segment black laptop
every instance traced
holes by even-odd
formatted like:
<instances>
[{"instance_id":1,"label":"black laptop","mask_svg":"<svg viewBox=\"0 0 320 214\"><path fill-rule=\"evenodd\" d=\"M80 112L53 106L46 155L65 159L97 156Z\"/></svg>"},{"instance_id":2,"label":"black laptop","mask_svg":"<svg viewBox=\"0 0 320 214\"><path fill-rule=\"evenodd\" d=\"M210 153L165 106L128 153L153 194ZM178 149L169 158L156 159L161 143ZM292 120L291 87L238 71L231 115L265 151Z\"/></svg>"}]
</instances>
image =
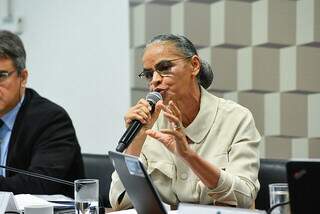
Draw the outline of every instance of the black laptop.
<instances>
[{"instance_id":1,"label":"black laptop","mask_svg":"<svg viewBox=\"0 0 320 214\"><path fill-rule=\"evenodd\" d=\"M121 181L124 186L131 201L138 214L168 214L161 200L159 195L145 169L143 165L137 157L124 154L117 152L109 151L109 156L112 163L114 167L118 174Z\"/></svg>"},{"instance_id":2,"label":"black laptop","mask_svg":"<svg viewBox=\"0 0 320 214\"><path fill-rule=\"evenodd\" d=\"M287 175L289 190L290 205L291 209L291 214L298 214L317 213L320 206L320 201L319 197L320 191L320 159L318 160L299 160L289 161L287 164Z\"/></svg>"}]
</instances>

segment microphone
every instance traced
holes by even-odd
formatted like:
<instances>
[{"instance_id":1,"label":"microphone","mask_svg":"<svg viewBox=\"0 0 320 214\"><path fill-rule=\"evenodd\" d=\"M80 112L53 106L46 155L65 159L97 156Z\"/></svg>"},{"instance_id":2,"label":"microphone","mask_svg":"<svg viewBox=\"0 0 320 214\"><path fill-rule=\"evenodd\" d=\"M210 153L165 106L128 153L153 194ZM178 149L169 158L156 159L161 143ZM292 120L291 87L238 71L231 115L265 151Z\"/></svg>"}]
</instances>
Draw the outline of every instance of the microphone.
<instances>
[{"instance_id":1,"label":"microphone","mask_svg":"<svg viewBox=\"0 0 320 214\"><path fill-rule=\"evenodd\" d=\"M116 151L121 152L122 152L130 145L132 141L140 130L142 128L143 124L138 120L133 120L129 127L128 127L126 131L120 139L116 148ZM155 109L155 105L158 101L162 100L162 97L160 93L158 92L151 92L147 94L146 99L149 103L151 107L150 113L152 114L153 113Z\"/></svg>"}]
</instances>

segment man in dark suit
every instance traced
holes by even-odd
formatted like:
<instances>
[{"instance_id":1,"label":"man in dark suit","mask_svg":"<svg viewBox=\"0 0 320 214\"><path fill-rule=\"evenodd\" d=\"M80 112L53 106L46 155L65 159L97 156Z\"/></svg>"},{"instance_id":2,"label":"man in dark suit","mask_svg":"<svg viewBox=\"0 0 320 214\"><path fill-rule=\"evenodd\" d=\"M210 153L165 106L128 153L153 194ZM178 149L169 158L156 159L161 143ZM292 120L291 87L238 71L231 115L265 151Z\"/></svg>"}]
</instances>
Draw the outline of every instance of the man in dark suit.
<instances>
[{"instance_id":1,"label":"man in dark suit","mask_svg":"<svg viewBox=\"0 0 320 214\"><path fill-rule=\"evenodd\" d=\"M84 176L83 169L83 165L80 148L72 122L67 113L63 108L41 96L33 90L26 87L28 72L25 66L26 56L25 50L22 42L19 37L12 33L7 31L0 31L0 164L71 181ZM64 194L69 196L73 196L73 188L65 185L8 171L4 169L0 169L0 191L8 191L17 194L23 193L40 194Z\"/></svg>"}]
</instances>

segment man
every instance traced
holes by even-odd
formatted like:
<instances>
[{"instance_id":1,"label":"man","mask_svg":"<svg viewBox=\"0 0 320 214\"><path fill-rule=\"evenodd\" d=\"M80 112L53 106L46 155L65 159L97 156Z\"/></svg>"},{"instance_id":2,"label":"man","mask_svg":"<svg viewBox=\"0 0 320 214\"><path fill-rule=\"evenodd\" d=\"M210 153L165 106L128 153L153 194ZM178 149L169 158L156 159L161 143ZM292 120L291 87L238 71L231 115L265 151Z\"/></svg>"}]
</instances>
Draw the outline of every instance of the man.
<instances>
[{"instance_id":1,"label":"man","mask_svg":"<svg viewBox=\"0 0 320 214\"><path fill-rule=\"evenodd\" d=\"M71 181L83 177L83 164L80 149L72 122L67 113L63 108L48 100L42 97L33 90L26 87L28 72L25 65L26 61L26 53L22 42L19 37L12 33L7 31L0 31L0 164L37 173ZM73 187L58 183L16 173L0 168L0 191L8 191L17 194L23 193L40 194L64 194L69 196L73 196Z\"/></svg>"}]
</instances>

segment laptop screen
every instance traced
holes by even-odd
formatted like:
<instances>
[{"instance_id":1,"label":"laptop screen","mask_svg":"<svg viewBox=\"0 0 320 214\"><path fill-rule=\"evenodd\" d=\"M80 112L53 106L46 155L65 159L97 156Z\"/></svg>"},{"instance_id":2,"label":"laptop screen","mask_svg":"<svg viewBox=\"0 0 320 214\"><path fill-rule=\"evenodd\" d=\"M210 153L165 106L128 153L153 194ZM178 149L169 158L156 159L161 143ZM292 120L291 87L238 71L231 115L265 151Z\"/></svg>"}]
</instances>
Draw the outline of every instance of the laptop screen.
<instances>
[{"instance_id":1,"label":"laptop screen","mask_svg":"<svg viewBox=\"0 0 320 214\"><path fill-rule=\"evenodd\" d=\"M166 210L163 204L157 191L153 185L151 180L144 167L137 157L132 156L124 154L117 152L109 151L109 156L117 172L122 183L125 188L130 199L134 207L139 214L167 214Z\"/></svg>"},{"instance_id":2,"label":"laptop screen","mask_svg":"<svg viewBox=\"0 0 320 214\"><path fill-rule=\"evenodd\" d=\"M297 214L314 213L318 212L319 207L320 179L320 160L312 160L304 161L289 161L287 164L287 175L289 190L290 205L292 214Z\"/></svg>"}]
</instances>

